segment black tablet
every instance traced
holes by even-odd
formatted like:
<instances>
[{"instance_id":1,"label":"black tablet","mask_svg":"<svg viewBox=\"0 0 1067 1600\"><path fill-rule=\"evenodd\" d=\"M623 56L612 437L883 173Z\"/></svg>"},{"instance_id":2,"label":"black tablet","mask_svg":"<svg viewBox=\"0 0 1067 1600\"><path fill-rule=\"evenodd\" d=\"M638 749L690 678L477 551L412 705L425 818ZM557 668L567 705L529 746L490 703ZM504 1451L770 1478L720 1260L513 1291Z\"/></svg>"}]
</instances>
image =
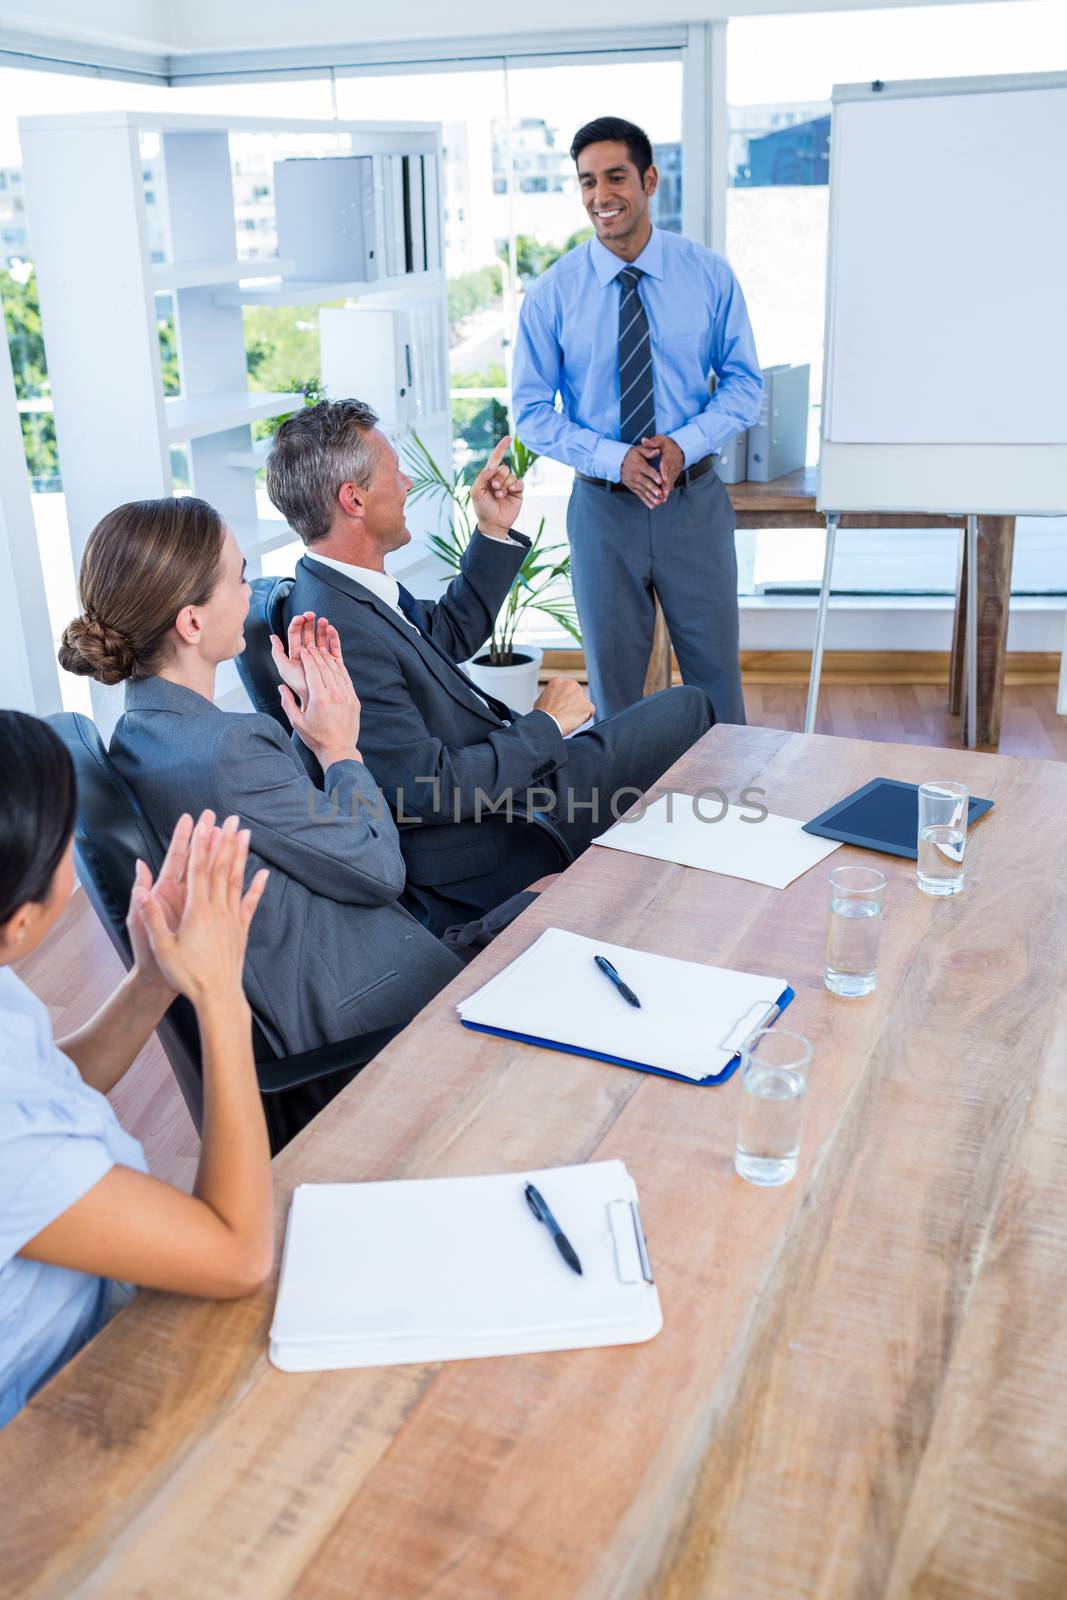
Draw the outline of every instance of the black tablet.
<instances>
[{"instance_id":1,"label":"black tablet","mask_svg":"<svg viewBox=\"0 0 1067 1600\"><path fill-rule=\"evenodd\" d=\"M917 859L918 808L918 785L883 778L876 778L803 825L805 832L862 847L911 859ZM972 796L969 803L968 826L992 807L993 801Z\"/></svg>"}]
</instances>

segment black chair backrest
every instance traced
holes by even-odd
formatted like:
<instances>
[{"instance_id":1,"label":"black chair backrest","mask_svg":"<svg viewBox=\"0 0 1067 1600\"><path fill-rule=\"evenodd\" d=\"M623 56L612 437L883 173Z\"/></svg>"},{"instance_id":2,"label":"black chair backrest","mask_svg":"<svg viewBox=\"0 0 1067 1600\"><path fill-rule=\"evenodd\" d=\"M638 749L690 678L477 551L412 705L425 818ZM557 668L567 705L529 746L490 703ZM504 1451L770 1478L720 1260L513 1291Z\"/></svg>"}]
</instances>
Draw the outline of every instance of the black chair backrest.
<instances>
[{"instance_id":1,"label":"black chair backrest","mask_svg":"<svg viewBox=\"0 0 1067 1600\"><path fill-rule=\"evenodd\" d=\"M246 648L235 660L245 690L256 709L273 716L288 735L292 731L278 697L279 679L270 650L270 637L272 633L285 640L284 604L293 586L294 578L256 578L251 582L252 595L244 629ZM537 811L528 816L521 807L516 807L512 816L519 826L534 826L545 846L543 872L559 871L573 860L573 853L553 822ZM298 749L314 781L322 782L316 761L297 740Z\"/></svg>"},{"instance_id":2,"label":"black chair backrest","mask_svg":"<svg viewBox=\"0 0 1067 1600\"><path fill-rule=\"evenodd\" d=\"M86 716L62 712L47 719L73 758L79 794L74 849L78 872L88 898L127 970L133 962L125 922L138 856L157 874L166 852L135 797L109 759L95 724ZM394 1027L327 1044L291 1057L276 1058L256 1019L252 1020L252 1043L273 1154L283 1146L357 1069L373 1058L399 1030ZM156 1030L198 1133L202 1131L203 1097L199 1031L193 1006L179 995Z\"/></svg>"},{"instance_id":3,"label":"black chair backrest","mask_svg":"<svg viewBox=\"0 0 1067 1600\"><path fill-rule=\"evenodd\" d=\"M75 836L75 854L78 873L87 895L126 969L132 965L132 953L125 924L138 856L157 874L166 852L135 797L111 763L95 724L83 714L59 713L47 719L73 758L77 780L78 808ZM202 1122L202 1085L198 1030L193 1007L180 996L169 1009L157 1031L198 1133Z\"/></svg>"},{"instance_id":4,"label":"black chair backrest","mask_svg":"<svg viewBox=\"0 0 1067 1600\"><path fill-rule=\"evenodd\" d=\"M278 688L280 682L270 650L270 635L274 633L285 640L284 603L293 587L294 579L290 577L256 578L251 583L252 595L244 630L246 649L235 660L244 687L256 710L273 716L288 734L291 730L280 704Z\"/></svg>"}]
</instances>

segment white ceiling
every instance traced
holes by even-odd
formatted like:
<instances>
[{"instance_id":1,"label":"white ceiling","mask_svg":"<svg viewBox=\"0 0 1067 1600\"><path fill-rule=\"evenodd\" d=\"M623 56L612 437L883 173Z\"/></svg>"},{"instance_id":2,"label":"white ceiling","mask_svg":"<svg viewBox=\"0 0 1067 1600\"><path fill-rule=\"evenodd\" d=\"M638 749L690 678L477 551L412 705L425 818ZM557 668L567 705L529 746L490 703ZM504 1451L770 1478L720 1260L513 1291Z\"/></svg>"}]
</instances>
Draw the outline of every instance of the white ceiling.
<instances>
[{"instance_id":1,"label":"white ceiling","mask_svg":"<svg viewBox=\"0 0 1067 1600\"><path fill-rule=\"evenodd\" d=\"M539 0L536 9L500 6L499 0L455 0L447 8L438 0L403 0L399 9L368 0L305 0L297 7L289 0L101 0L94 0L91 13L84 0L34 0L34 4L0 5L0 48L17 42L6 34L43 35L71 45L81 42L162 54L295 47L389 41L408 46L419 39L554 30L628 27L770 13L870 9L906 5L962 4L968 0L670 0L650 19L648 0Z\"/></svg>"}]
</instances>

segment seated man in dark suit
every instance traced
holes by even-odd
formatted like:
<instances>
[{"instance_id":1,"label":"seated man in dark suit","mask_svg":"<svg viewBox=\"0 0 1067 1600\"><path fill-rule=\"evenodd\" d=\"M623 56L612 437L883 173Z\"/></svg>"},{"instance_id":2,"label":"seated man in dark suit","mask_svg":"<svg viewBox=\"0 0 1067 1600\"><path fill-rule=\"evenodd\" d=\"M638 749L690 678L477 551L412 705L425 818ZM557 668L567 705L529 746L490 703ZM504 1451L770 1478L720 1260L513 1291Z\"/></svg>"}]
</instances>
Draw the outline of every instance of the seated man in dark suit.
<instances>
[{"instance_id":1,"label":"seated man in dark suit","mask_svg":"<svg viewBox=\"0 0 1067 1600\"><path fill-rule=\"evenodd\" d=\"M478 523L457 575L438 602L419 601L385 571L384 558L410 541L403 508L411 484L370 408L355 400L327 401L295 413L276 432L266 471L269 498L307 545L288 603L288 618L307 612L328 616L339 632L344 658L362 704L361 745L366 763L400 822L410 904L433 930L489 910L551 868L538 827L508 822L508 811L541 811L579 854L713 724L715 714L703 690L671 688L577 734L595 710L580 685L563 677L551 680L530 713L520 715L477 689L458 666L481 649L530 545L513 527L521 506L522 484L503 463L504 439L471 489Z\"/></svg>"}]
</instances>

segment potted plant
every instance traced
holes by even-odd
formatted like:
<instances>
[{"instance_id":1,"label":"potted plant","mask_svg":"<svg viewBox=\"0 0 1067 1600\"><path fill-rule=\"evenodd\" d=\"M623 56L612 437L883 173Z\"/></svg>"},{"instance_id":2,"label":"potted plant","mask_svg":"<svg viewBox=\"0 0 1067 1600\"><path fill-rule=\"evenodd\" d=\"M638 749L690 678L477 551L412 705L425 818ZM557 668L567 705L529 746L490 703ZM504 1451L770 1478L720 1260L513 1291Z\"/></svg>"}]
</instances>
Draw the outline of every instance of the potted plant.
<instances>
[{"instance_id":1,"label":"potted plant","mask_svg":"<svg viewBox=\"0 0 1067 1600\"><path fill-rule=\"evenodd\" d=\"M530 711L536 701L543 651L527 643L516 649L516 636L520 622L528 612L539 611L564 628L580 647L582 643L575 605L570 590L570 553L566 544L545 545L545 520L542 516L528 552L496 618L487 649L464 667L476 685L520 712ZM449 480L417 434L413 434L404 451L405 468L414 481L408 498L437 497L448 504L450 512L448 532L429 535L428 543L453 572L457 571L474 529L471 513L470 488L460 470ZM514 473L523 480L537 456L516 439L511 452ZM559 594L560 579L565 581L566 593Z\"/></svg>"}]
</instances>

